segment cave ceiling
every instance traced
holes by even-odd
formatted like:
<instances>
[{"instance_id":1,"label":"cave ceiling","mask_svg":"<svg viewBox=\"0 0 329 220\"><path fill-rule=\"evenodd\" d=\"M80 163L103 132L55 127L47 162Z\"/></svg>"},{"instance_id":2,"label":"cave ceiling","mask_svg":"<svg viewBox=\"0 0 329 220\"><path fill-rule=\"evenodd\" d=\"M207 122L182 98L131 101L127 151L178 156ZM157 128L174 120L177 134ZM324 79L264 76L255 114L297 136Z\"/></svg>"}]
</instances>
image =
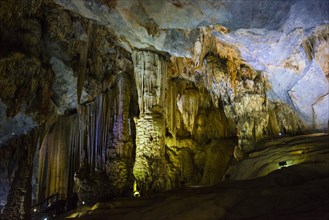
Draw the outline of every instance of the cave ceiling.
<instances>
[{"instance_id":1,"label":"cave ceiling","mask_svg":"<svg viewBox=\"0 0 329 220\"><path fill-rule=\"evenodd\" d=\"M297 111L307 124L311 124L314 117L312 112L323 112L328 111L328 93L329 89L328 82L329 61L328 43L329 3L325 0L318 0L314 1L302 0L273 1L269 0L260 1L244 0L227 1L223 0L167 0L155 1L149 0L127 1L79 1L55 0L56 3L85 17L96 21L109 27L118 37L120 45L130 51L135 48L159 51L178 57L185 57L192 58L195 54L195 48L200 40L200 33L206 29L220 41L233 45L239 50L242 59L246 61L253 68L264 72L272 85L272 89L268 93L269 98L274 101L281 101L295 107ZM325 122L329 119L327 114L319 113L316 120ZM322 123L321 128L327 125ZM308 50L309 44L312 49Z\"/></svg>"},{"instance_id":2,"label":"cave ceiling","mask_svg":"<svg viewBox=\"0 0 329 220\"><path fill-rule=\"evenodd\" d=\"M326 129L328 125L329 61L329 45L328 41L329 29L329 0L281 0L277 1L267 0L260 1L246 0L163 0L159 1L145 0L93 0L83 1L55 0L53 1L35 1L36 8L43 10L42 3L53 4L107 29L109 38L130 53L135 50L148 50L174 57L180 57L194 60L197 66L198 53L204 45L200 43L202 36L213 37L218 40L237 49L242 60L256 70L263 72L270 83L271 87L266 93L270 101L284 103L295 109L306 125L313 126L315 119L318 129ZM56 112L60 114L77 107L80 101L75 98L79 96L81 103L87 102L93 99L102 92L100 83L89 84L95 94L86 93L86 88L79 91L75 68L70 63L72 59L69 50L60 45L58 41L51 42L51 35L49 41L42 39L49 60L47 65L51 65L52 73L43 73L49 79L44 82L36 80L41 84L54 79L52 93L44 88L40 103L44 106L53 104L47 101L53 93L52 99L57 107ZM0 144L16 135L27 133L30 129L45 121L45 117L36 119L40 109L31 110L22 103L18 105L12 100L9 104L10 92L7 98L4 91L0 101L1 133ZM76 20L73 24L73 35L83 43L88 34L87 27ZM53 14L48 18L59 25L65 24L68 17L67 13L60 16ZM40 34L36 37L44 36L36 23L25 22L28 28L36 29L34 33ZM113 53L113 48L104 44L104 48L97 48L96 51L105 51L109 54ZM59 33L64 30L58 29L57 37L63 40L65 44L73 44ZM115 64L124 68L133 69L123 58L122 64ZM25 3L20 3L17 7L21 10ZM34 59L33 64L38 67L40 63ZM29 93L39 92L38 87ZM12 56L12 60L21 59ZM4 79L4 85L10 85ZM95 46L100 47L100 42ZM3 63L8 63L4 58ZM12 110L12 115L7 113ZM46 78L40 75L40 79ZM40 41L35 43L40 45Z\"/></svg>"},{"instance_id":3,"label":"cave ceiling","mask_svg":"<svg viewBox=\"0 0 329 220\"><path fill-rule=\"evenodd\" d=\"M136 48L142 49L153 48L156 50L163 51L180 56L191 56L191 51L193 44L198 38L198 33L199 28L215 25L221 25L229 31L226 38L219 36L218 37L227 41L232 38L238 42L243 46L247 45L251 42L255 43L259 40L258 36L266 34L268 39L262 39L263 43L275 41L292 32L297 30L301 30L303 36L310 34L315 27L328 24L328 2L321 0L314 1L300 0L274 1L266 0L257 2L250 0L238 0L234 1L216 0L169 0L153 1L149 0L127 1L129 0L105 1L98 0L82 1L55 0L56 3L85 17L96 21L113 29L116 34L119 38L121 43L129 49ZM238 36L242 34L251 35L249 41L242 41ZM215 28L213 32L215 34L219 30ZM295 41L298 39L291 39Z\"/></svg>"}]
</instances>

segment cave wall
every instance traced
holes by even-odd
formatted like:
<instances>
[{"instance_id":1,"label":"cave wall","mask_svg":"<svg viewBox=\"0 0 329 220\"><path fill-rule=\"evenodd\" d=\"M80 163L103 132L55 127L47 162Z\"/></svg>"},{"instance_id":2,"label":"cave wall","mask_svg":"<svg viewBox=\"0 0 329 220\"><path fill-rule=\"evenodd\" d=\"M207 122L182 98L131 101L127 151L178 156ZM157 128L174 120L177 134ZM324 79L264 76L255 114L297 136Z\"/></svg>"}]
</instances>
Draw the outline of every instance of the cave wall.
<instances>
[{"instance_id":1,"label":"cave wall","mask_svg":"<svg viewBox=\"0 0 329 220\"><path fill-rule=\"evenodd\" d=\"M295 110L285 103L278 101L269 100L268 93L272 86L265 72L257 71L252 68L249 64L242 59L240 53L234 46L219 40L212 35L212 28L204 28L199 41L195 43L195 54L193 59L172 57L171 73L174 77L181 78L190 81L200 91L206 91L201 94L209 94L208 99L203 95L202 99L204 103L209 103L218 109L222 109L223 114L226 119L222 122L227 126L232 126L233 134L238 137L238 146L242 147L245 152L249 152L253 150L256 142L269 135L284 135L288 134L292 135L301 134L307 131L304 123ZM195 104L184 109L185 112L196 111ZM209 110L207 110L208 120L210 117ZM216 131L221 131L218 125ZM189 122L194 121L192 116ZM194 90L190 90L191 95ZM180 99L184 101L184 96ZM222 133L227 135L227 131Z\"/></svg>"},{"instance_id":2,"label":"cave wall","mask_svg":"<svg viewBox=\"0 0 329 220\"><path fill-rule=\"evenodd\" d=\"M9 191L20 190L15 186L10 188L9 183L15 176L10 164L20 162L12 151L19 151L19 146L12 145L10 141L14 139L19 139L21 135L29 136L33 128L40 128L39 140L44 140L34 164L33 183L33 188L39 187L39 193L35 188L32 196L38 196L34 202L39 201L55 192L60 192L63 199L74 190L74 184L72 171L77 171L81 164L85 163L88 169L87 175L94 174L98 168L106 173L106 179L109 175L111 180L111 195L124 192L132 180L131 168L133 160L133 147L134 123L132 119L138 110L134 87L134 79L130 79L129 72L133 72L130 54L115 44L116 38L109 29L83 18L56 5L51 1L3 1L1 5L0 44L1 48L0 61L0 82L1 86L0 101L0 122L1 170L6 171L1 174L1 208L7 203L7 196ZM80 156L79 149L85 149L84 157ZM102 193L94 183L93 189L98 189L98 196ZM104 158L111 158L111 161L99 159L100 155ZM69 162L73 157L77 157L74 164ZM89 104L78 108L80 102ZM76 113L79 108L79 116L68 116ZM15 215L9 214L8 218L16 219ZM21 209L17 215L25 215ZM88 190L89 197L93 196ZM98 117L91 117L92 113ZM24 205L26 209L30 204ZM98 152L102 148L103 153ZM38 170L38 160L40 165Z\"/></svg>"},{"instance_id":3,"label":"cave wall","mask_svg":"<svg viewBox=\"0 0 329 220\"><path fill-rule=\"evenodd\" d=\"M243 29L227 34L221 34L217 35L219 39L227 43L236 45L241 53L241 57L249 63L254 68L264 72L268 81L271 86L267 93L268 98L271 102L284 103L295 111L303 122L306 129L310 132L327 130L329 117L328 113L328 93L329 89L328 72L328 56L329 52L327 48L328 42L329 27L326 23L315 25L308 29L303 27L311 24L312 19L318 19L317 16L327 16L327 13L321 14L322 9L329 4L322 5L325 1L317 1L309 12L300 14L297 8L302 8L304 3L313 4L313 3L305 1L296 5L295 11L291 11L289 19L282 28L283 32L279 31L259 30L249 30ZM322 8L317 12L313 11L318 7ZM310 17L308 13L316 13ZM299 22L303 19L303 25Z\"/></svg>"},{"instance_id":4,"label":"cave wall","mask_svg":"<svg viewBox=\"0 0 329 220\"><path fill-rule=\"evenodd\" d=\"M130 77L127 73L119 72L116 80L107 91L100 95L93 101L87 104L80 106L75 114L70 116L62 116L53 126L45 138L40 150L39 181L39 201L55 193L59 193L61 199L65 199L74 192L77 192L81 201L88 203L105 200L117 195L129 194L133 185L132 168L134 160L134 148L135 130L133 120L136 109L132 104L131 97L134 97L133 92L135 87L130 85Z\"/></svg>"},{"instance_id":5,"label":"cave wall","mask_svg":"<svg viewBox=\"0 0 329 220\"><path fill-rule=\"evenodd\" d=\"M38 134L43 122L49 118L53 110L53 107L50 100L52 83L54 76L49 66L42 62L40 58L42 54L41 50L42 46L42 25L39 19L41 15L39 10L41 6L41 1L2 1L0 5L1 10L0 15L0 83L1 90L0 95L0 111L1 119L0 123L1 167L1 188L1 205L7 204L2 211L1 219L28 219L32 202L31 200L32 188L31 184L32 178L34 153L37 147Z\"/></svg>"},{"instance_id":6,"label":"cave wall","mask_svg":"<svg viewBox=\"0 0 329 220\"><path fill-rule=\"evenodd\" d=\"M172 188L202 184L207 185L218 183L224 173L227 166L230 161L233 149L237 143L236 134L233 121L227 118L224 112L222 103L213 103L211 96L205 88L198 88L193 80L181 78L176 75L171 76L168 80L166 115L166 128L165 151L168 180L167 187Z\"/></svg>"}]
</instances>

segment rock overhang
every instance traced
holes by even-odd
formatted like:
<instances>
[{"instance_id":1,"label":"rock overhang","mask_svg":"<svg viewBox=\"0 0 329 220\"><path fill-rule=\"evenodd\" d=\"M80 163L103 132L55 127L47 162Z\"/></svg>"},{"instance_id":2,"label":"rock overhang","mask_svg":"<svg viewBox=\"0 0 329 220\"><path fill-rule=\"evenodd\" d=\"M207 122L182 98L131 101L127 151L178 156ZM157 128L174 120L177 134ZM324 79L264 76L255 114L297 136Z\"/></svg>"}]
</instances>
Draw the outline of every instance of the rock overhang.
<instances>
[{"instance_id":1,"label":"rock overhang","mask_svg":"<svg viewBox=\"0 0 329 220\"><path fill-rule=\"evenodd\" d=\"M208 1L174 0L153 1L149 0L131 1L113 1L111 7L104 2L93 0L84 2L80 1L54 0L56 3L83 16L107 26L118 36L118 44L130 51L137 49L151 49L156 51L165 52L176 57L195 58L196 43L200 40L205 29L213 35L220 41L232 45L238 49L242 59L256 70L264 72L273 87L267 93L270 101L286 103L297 110L300 116L306 124L316 123L311 118L329 119L326 114L320 113L318 109L326 109L326 107L314 107L315 103L328 92L328 82L324 81L326 73L325 66L319 57L328 57L328 51L317 49L323 42L315 42L313 46L314 53L318 53L317 60L309 60L309 53L304 46L310 36L318 36L322 32L329 33L329 1L325 0L308 1L304 0L272 1L268 0L262 1L240 0L234 1L222 1L212 0ZM321 91L315 92L318 96L308 100L308 89L298 90L297 97L305 97L307 113L300 106L300 102L291 96L293 90L305 80L305 75L322 83ZM322 125L318 127L325 130L328 123L318 122ZM308 72L320 65L312 75Z\"/></svg>"}]
</instances>

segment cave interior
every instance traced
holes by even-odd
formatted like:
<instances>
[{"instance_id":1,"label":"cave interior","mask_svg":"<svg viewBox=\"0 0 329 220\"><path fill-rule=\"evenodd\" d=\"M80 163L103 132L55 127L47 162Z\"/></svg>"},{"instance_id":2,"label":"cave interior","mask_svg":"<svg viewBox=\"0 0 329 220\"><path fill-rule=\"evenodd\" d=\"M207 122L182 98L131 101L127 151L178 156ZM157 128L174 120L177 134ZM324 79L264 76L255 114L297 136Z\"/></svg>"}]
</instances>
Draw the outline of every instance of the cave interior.
<instances>
[{"instance_id":1,"label":"cave interior","mask_svg":"<svg viewBox=\"0 0 329 220\"><path fill-rule=\"evenodd\" d=\"M217 219L329 219L329 63L329 0L157 0L90 0L86 1L56 0L2 0L0 6L0 218L5 220L26 219L57 219L72 218L93 219Z\"/></svg>"}]
</instances>

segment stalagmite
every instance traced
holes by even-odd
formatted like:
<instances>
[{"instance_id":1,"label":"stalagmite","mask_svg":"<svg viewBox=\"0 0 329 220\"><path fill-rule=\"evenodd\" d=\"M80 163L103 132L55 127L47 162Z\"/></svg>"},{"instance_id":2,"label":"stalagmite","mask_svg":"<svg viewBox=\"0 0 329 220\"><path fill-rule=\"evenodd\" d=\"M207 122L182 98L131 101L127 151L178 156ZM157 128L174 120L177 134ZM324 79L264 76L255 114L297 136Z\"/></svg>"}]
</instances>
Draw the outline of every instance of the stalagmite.
<instances>
[{"instance_id":1,"label":"stalagmite","mask_svg":"<svg viewBox=\"0 0 329 220\"><path fill-rule=\"evenodd\" d=\"M138 185L142 191L157 190L163 190L165 183L164 150L165 124L164 111L165 113L164 103L167 67L164 59L159 55L149 51L134 51L133 53L134 71L138 94L138 101L140 112L139 118L135 118L136 128L136 155L133 173Z\"/></svg>"}]
</instances>

